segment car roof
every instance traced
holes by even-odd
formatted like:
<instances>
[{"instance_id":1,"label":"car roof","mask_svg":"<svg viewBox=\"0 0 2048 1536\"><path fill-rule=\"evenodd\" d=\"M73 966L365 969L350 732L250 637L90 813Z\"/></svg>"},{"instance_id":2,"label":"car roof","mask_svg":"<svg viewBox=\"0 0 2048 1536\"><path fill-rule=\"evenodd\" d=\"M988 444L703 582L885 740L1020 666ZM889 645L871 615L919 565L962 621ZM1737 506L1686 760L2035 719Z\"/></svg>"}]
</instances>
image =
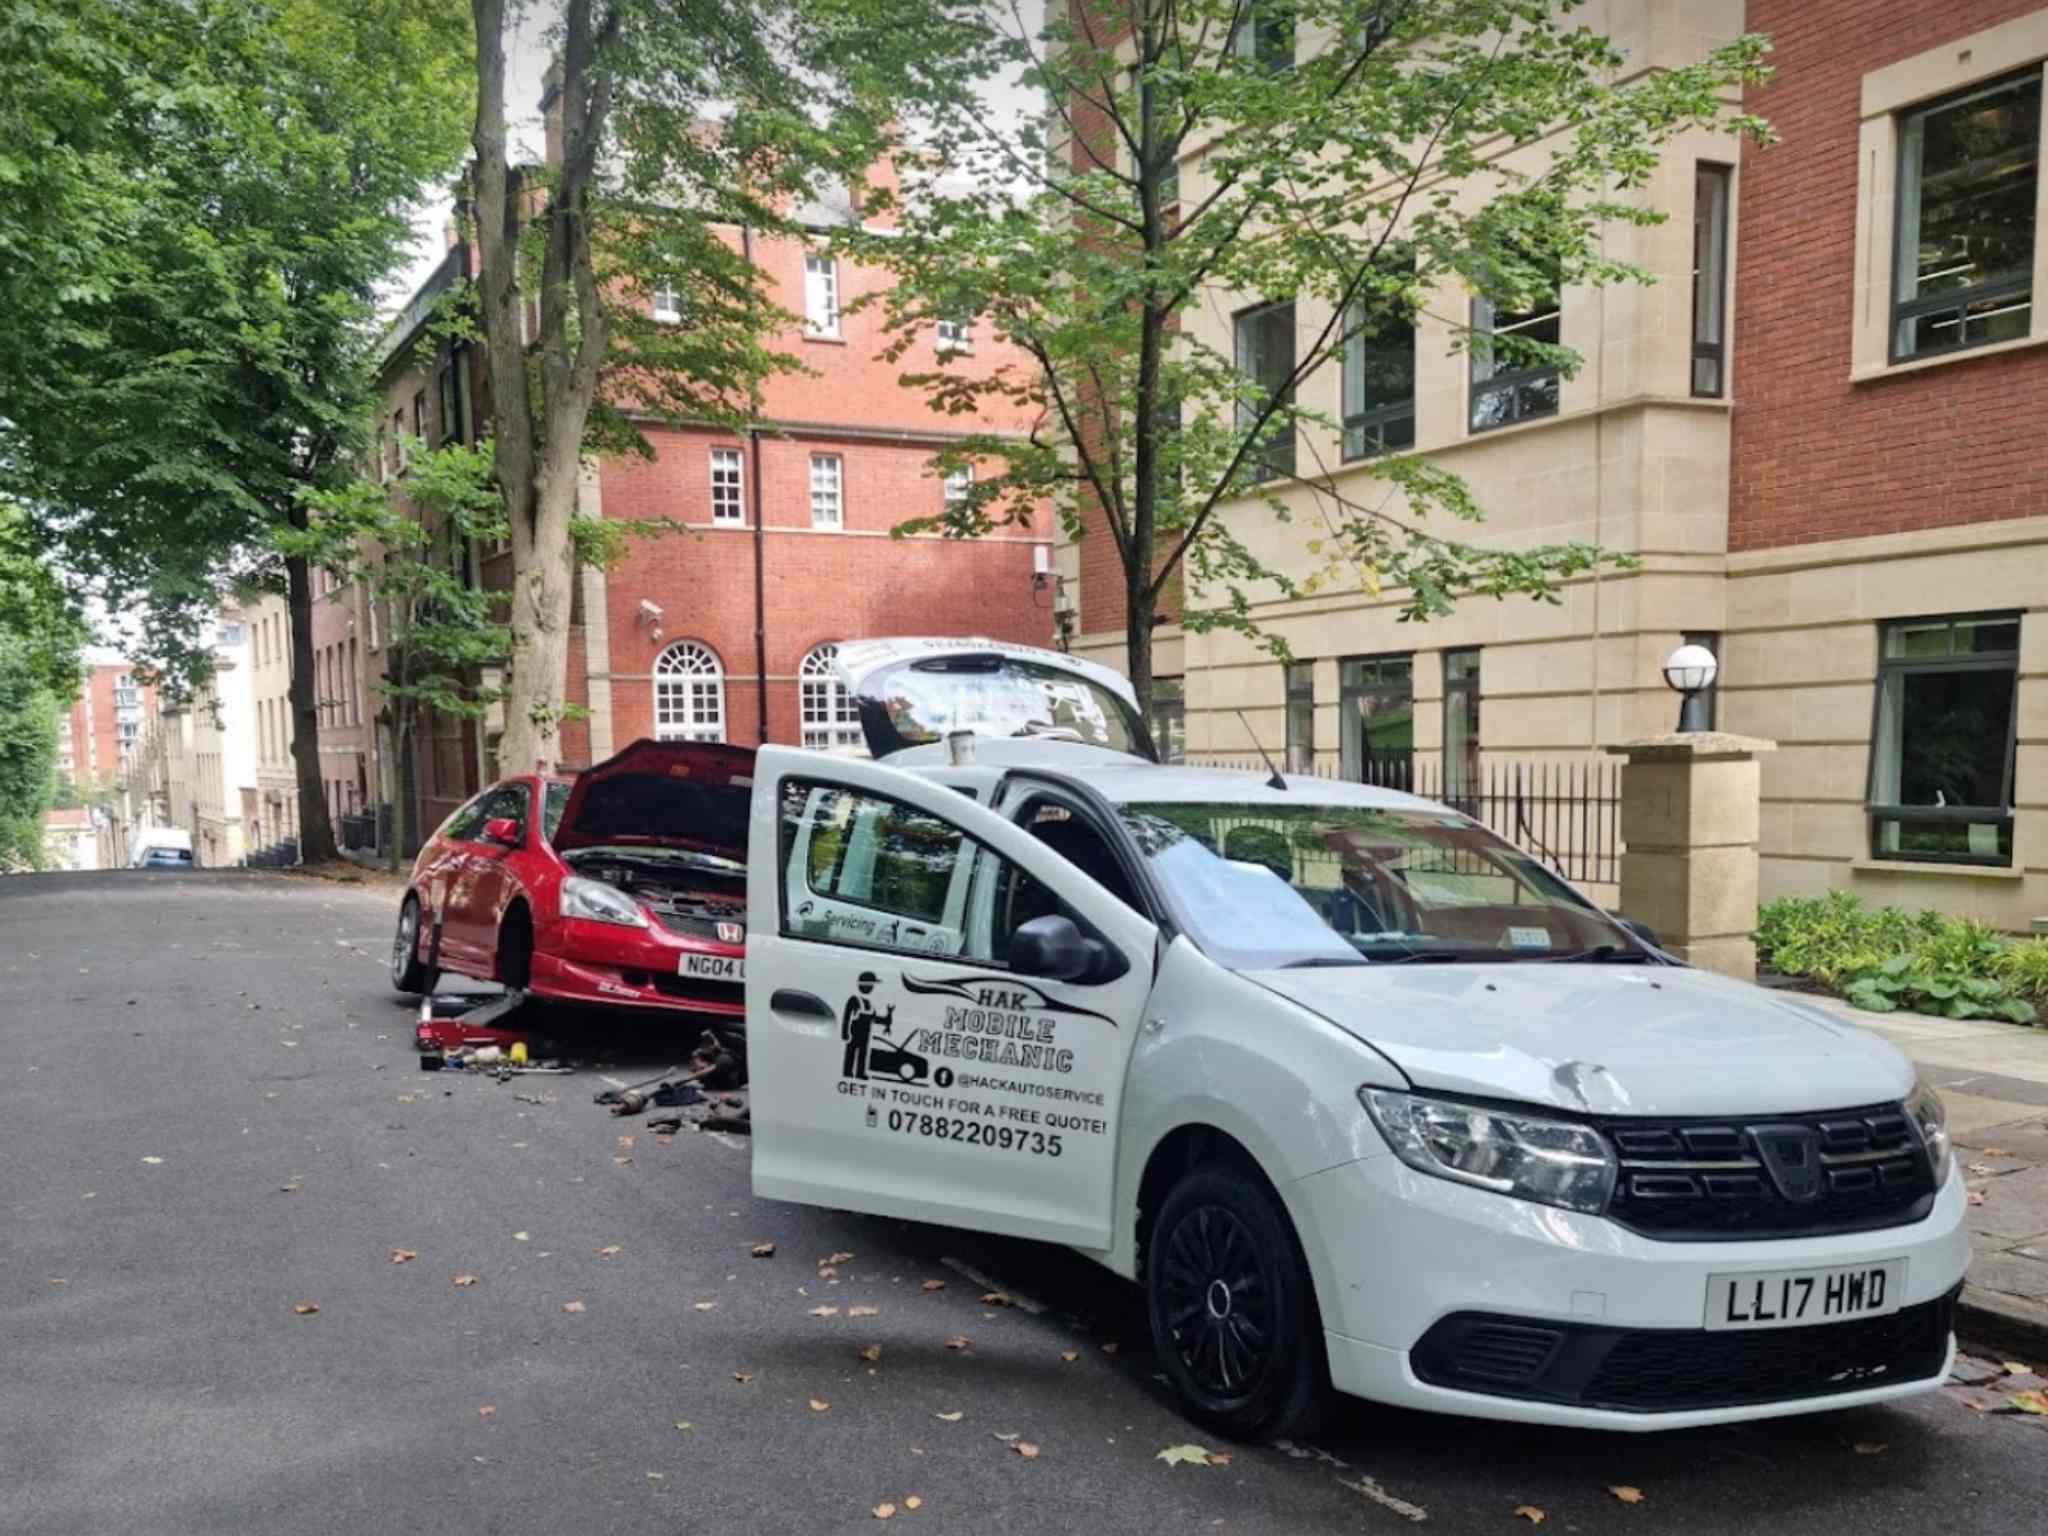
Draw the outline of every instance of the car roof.
<instances>
[{"instance_id":1,"label":"car roof","mask_svg":"<svg viewBox=\"0 0 2048 1536\"><path fill-rule=\"evenodd\" d=\"M1285 789L1273 787L1269 773L1178 765L1161 765L1129 760L1113 764L1079 764L1058 770L1062 775L1094 789L1113 803L1221 803L1263 807L1338 806L1443 810L1436 802L1398 790L1309 775L1281 775Z\"/></svg>"}]
</instances>

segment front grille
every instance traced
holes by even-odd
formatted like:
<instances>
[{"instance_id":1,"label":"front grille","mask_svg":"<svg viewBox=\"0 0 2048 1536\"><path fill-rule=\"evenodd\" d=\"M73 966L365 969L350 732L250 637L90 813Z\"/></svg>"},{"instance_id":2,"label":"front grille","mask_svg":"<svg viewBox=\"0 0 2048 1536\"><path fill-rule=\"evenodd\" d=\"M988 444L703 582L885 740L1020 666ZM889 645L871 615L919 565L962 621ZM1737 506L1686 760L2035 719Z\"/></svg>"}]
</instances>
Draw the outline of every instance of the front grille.
<instances>
[{"instance_id":1,"label":"front grille","mask_svg":"<svg viewBox=\"0 0 2048 1536\"><path fill-rule=\"evenodd\" d=\"M734 941L723 939L718 932L720 922L732 923L739 921L737 915L723 919L711 918L679 912L650 904L651 910L664 929L674 933L716 943L729 943Z\"/></svg>"},{"instance_id":2,"label":"front grille","mask_svg":"<svg viewBox=\"0 0 2048 1536\"><path fill-rule=\"evenodd\" d=\"M1707 1409L1813 1398L1932 1378L1945 1366L1956 1291L1884 1317L1821 1325L1750 1331L1709 1331L1702 1329L1628 1330L1585 1324L1534 1325L1525 1321L1476 1313L1453 1314L1435 1324L1411 1352L1411 1365L1424 1382L1468 1391L1631 1412ZM1533 1359L1538 1338L1549 1341L1542 1365L1512 1378L1500 1372L1503 1361ZM1503 1344L1512 1335L1521 1345Z\"/></svg>"},{"instance_id":3,"label":"front grille","mask_svg":"<svg viewBox=\"0 0 2048 1536\"><path fill-rule=\"evenodd\" d=\"M1645 1236L1664 1240L1707 1240L1849 1232L1907 1224L1924 1218L1935 1195L1931 1168L1916 1130L1899 1105L1879 1106L1741 1121L1609 1119L1598 1122L1618 1153L1619 1173L1608 1216Z\"/></svg>"}]
</instances>

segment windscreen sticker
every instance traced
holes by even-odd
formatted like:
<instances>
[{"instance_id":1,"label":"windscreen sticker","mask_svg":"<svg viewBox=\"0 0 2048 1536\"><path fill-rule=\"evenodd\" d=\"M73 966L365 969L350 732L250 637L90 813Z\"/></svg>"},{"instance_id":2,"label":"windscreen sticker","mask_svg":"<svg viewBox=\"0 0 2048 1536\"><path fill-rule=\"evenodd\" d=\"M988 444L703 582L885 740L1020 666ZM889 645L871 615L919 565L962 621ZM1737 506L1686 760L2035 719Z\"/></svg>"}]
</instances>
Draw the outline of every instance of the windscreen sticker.
<instances>
[{"instance_id":1,"label":"windscreen sticker","mask_svg":"<svg viewBox=\"0 0 2048 1536\"><path fill-rule=\"evenodd\" d=\"M841 1009L839 1037L842 1048L839 1091L844 1098L865 1100L864 1125L874 1129L1032 1155L1060 1157L1067 1135L1108 1135L1104 1094L1060 1083L1080 1063L1079 1041L1062 1037L1062 1029L1087 1029L1086 1020L1115 1025L1108 1015L1063 1003L1015 977L920 978L901 972L895 979L907 996L894 999L880 974L864 971ZM912 1015L898 1020L899 1006Z\"/></svg>"},{"instance_id":2,"label":"windscreen sticker","mask_svg":"<svg viewBox=\"0 0 2048 1536\"><path fill-rule=\"evenodd\" d=\"M1546 928L1513 926L1507 929L1508 947L1516 949L1549 949L1552 944L1551 937Z\"/></svg>"}]
</instances>

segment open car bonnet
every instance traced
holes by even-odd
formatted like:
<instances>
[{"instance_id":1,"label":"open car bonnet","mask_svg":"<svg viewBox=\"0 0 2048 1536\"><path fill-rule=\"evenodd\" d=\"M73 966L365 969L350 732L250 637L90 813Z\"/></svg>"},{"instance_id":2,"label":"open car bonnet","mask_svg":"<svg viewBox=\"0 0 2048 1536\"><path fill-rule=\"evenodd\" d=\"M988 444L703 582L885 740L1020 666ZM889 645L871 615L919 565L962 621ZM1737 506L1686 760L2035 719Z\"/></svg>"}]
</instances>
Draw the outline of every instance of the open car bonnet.
<instances>
[{"instance_id":1,"label":"open car bonnet","mask_svg":"<svg viewBox=\"0 0 2048 1536\"><path fill-rule=\"evenodd\" d=\"M975 637L898 637L843 643L833 662L840 680L857 704L868 749L878 760L909 748L943 743L949 732L965 729L983 736L1074 741L1127 754L1140 752L1135 693L1126 679L1111 669L1055 650Z\"/></svg>"},{"instance_id":2,"label":"open car bonnet","mask_svg":"<svg viewBox=\"0 0 2048 1536\"><path fill-rule=\"evenodd\" d=\"M1251 979L1326 1018L1389 1057L1419 1089L1603 1115L1763 1115L1858 1107L1903 1099L1913 1084L1913 1066L1895 1047L1818 1008L1699 970L1658 966L1527 962L1503 964L1384 965L1255 971Z\"/></svg>"},{"instance_id":3,"label":"open car bonnet","mask_svg":"<svg viewBox=\"0 0 2048 1536\"><path fill-rule=\"evenodd\" d=\"M712 855L745 864L754 757L752 748L727 744L640 739L578 776L552 841L561 853L596 846L672 848Z\"/></svg>"}]
</instances>

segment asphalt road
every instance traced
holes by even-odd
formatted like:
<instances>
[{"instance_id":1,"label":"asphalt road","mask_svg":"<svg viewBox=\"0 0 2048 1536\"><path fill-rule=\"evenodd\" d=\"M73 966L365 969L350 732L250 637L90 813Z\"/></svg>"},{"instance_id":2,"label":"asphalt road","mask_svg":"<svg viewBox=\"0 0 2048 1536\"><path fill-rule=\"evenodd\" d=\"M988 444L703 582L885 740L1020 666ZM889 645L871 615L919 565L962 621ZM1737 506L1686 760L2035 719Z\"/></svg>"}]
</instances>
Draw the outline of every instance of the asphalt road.
<instances>
[{"instance_id":1,"label":"asphalt road","mask_svg":"<svg viewBox=\"0 0 2048 1536\"><path fill-rule=\"evenodd\" d=\"M873 1531L877 1505L895 1504L892 1529L1160 1532L1518 1530L1517 1505L1545 1511L1547 1531L2039 1533L2047 1506L2048 1422L1972 1413L1953 1390L1887 1409L1650 1437L1531 1430L1353 1406L1313 1448L1218 1448L1177 1417L1151 1370L1137 1293L1073 1257L1042 1247L753 1200L744 1139L687 1133L667 1143L592 1106L593 1075L493 1082L418 1072L407 1011L384 986L390 894L270 874L120 875L0 879L0 1533L272 1532ZM1157 1452L1192 1440L1232 1453L1227 1466L1168 1465ZM677 1053L650 1038L618 1065L657 1070ZM984 1286L968 1269L1042 1310L983 1305Z\"/></svg>"}]
</instances>

